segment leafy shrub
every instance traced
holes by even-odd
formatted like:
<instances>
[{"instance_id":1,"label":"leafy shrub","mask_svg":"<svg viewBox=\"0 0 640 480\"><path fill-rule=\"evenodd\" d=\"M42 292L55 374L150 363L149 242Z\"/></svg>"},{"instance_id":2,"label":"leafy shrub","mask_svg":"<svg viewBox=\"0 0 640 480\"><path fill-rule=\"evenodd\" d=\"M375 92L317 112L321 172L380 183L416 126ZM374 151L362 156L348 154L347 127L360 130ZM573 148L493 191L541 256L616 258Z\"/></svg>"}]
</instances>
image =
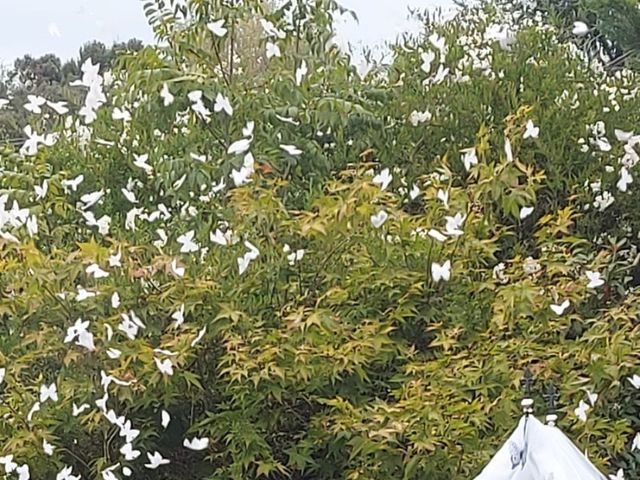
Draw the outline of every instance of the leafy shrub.
<instances>
[{"instance_id":1,"label":"leafy shrub","mask_svg":"<svg viewBox=\"0 0 640 480\"><path fill-rule=\"evenodd\" d=\"M518 413L517 371L530 364L541 378L561 385L563 425L602 469L638 469L630 446L637 427L637 390L625 379L637 372L638 291L635 286L636 247L626 230L635 231L634 185L619 193L619 155L634 151L632 133L606 142L599 126L586 131L586 124L630 130L638 115L634 74L626 72L610 78L555 35L552 26L530 22L507 34L496 25L519 25L489 5L461 12L455 22L427 23L427 33L396 46L393 64L363 73L331 42L334 2L291 2L268 13L258 1L240 5L196 0L170 11L151 1L145 7L162 44L122 58L112 87L100 101L104 81L90 63L85 64L84 90L90 90L83 119L61 119L58 136L32 137L22 152L2 152L0 270L1 364L6 368L0 410L6 421L0 426L5 466L28 464L32 478L49 478L69 466L84 477L195 478L471 478L489 458ZM234 51L234 23L265 15L268 66L247 78ZM615 203L601 209L592 205L603 191L613 192ZM582 422L574 408L586 409L587 393L599 393ZM610 224L613 208L621 212L615 225Z\"/></svg>"}]
</instances>

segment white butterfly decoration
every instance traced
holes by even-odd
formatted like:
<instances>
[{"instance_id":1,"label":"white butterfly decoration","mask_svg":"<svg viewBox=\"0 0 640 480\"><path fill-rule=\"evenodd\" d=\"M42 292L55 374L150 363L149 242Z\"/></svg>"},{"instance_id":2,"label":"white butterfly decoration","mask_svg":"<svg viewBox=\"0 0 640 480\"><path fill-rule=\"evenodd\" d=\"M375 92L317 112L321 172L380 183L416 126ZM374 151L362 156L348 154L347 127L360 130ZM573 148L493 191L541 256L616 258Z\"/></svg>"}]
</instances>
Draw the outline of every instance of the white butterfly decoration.
<instances>
[{"instance_id":1,"label":"white butterfly decoration","mask_svg":"<svg viewBox=\"0 0 640 480\"><path fill-rule=\"evenodd\" d=\"M286 39L286 33L276 27L271 21L261 18L260 23L263 29L265 34L269 37L274 37L280 39Z\"/></svg>"},{"instance_id":2,"label":"white butterfly decoration","mask_svg":"<svg viewBox=\"0 0 640 480\"><path fill-rule=\"evenodd\" d=\"M231 155L241 155L248 151L251 145L252 138L244 138L234 142L228 147L227 153Z\"/></svg>"},{"instance_id":3,"label":"white butterfly decoration","mask_svg":"<svg viewBox=\"0 0 640 480\"><path fill-rule=\"evenodd\" d=\"M173 370L173 365L170 359L159 360L158 358L154 358L157 367L160 371L162 373L169 376L173 375L174 371Z\"/></svg>"},{"instance_id":4,"label":"white butterfly decoration","mask_svg":"<svg viewBox=\"0 0 640 480\"><path fill-rule=\"evenodd\" d=\"M441 201L444 205L445 209L449 209L449 203L448 205L449 199L449 192L445 190L439 188L436 194L437 199Z\"/></svg>"},{"instance_id":5,"label":"white butterfly decoration","mask_svg":"<svg viewBox=\"0 0 640 480\"><path fill-rule=\"evenodd\" d=\"M37 185L34 186L34 190L36 194L36 201L39 200L44 199L47 194L48 190L48 182L45 178L41 186Z\"/></svg>"},{"instance_id":6,"label":"white butterfly decoration","mask_svg":"<svg viewBox=\"0 0 640 480\"><path fill-rule=\"evenodd\" d=\"M40 402L36 402L32 407L28 413L27 416L27 421L30 422L31 422L32 419L34 414L39 411L40 411L41 407L41 406Z\"/></svg>"},{"instance_id":7,"label":"white butterfly decoration","mask_svg":"<svg viewBox=\"0 0 640 480\"><path fill-rule=\"evenodd\" d=\"M586 422L587 418L587 413L589 409L590 411L590 407L584 400L580 400L578 407L574 409L574 413L581 421Z\"/></svg>"},{"instance_id":8,"label":"white butterfly decoration","mask_svg":"<svg viewBox=\"0 0 640 480\"><path fill-rule=\"evenodd\" d=\"M478 165L478 159L475 147L472 147L462 150L463 156L462 160L466 171L470 170L473 165Z\"/></svg>"},{"instance_id":9,"label":"white butterfly decoration","mask_svg":"<svg viewBox=\"0 0 640 480\"><path fill-rule=\"evenodd\" d=\"M81 286L77 286L77 290L76 301L79 302L83 301L87 299L95 297L98 294L95 292L89 291L85 289L85 288Z\"/></svg>"},{"instance_id":10,"label":"white butterfly decoration","mask_svg":"<svg viewBox=\"0 0 640 480\"><path fill-rule=\"evenodd\" d=\"M62 180L61 184L66 193L70 191L76 192L79 186L84 180L84 176L81 174L76 177L72 179L64 180Z\"/></svg>"},{"instance_id":11,"label":"white butterfly decoration","mask_svg":"<svg viewBox=\"0 0 640 480\"><path fill-rule=\"evenodd\" d=\"M138 450L134 449L132 444L130 443L125 443L126 444L121 447L120 452L124 457L126 461L132 461L136 459L140 456L141 452Z\"/></svg>"},{"instance_id":12,"label":"white butterfly decoration","mask_svg":"<svg viewBox=\"0 0 640 480\"><path fill-rule=\"evenodd\" d=\"M244 241L245 245L248 249L248 250L242 257L238 257L237 260L240 276L244 273L248 267L251 261L255 260L259 255L259 250L252 244L248 241Z\"/></svg>"},{"instance_id":13,"label":"white butterfly decoration","mask_svg":"<svg viewBox=\"0 0 640 480\"><path fill-rule=\"evenodd\" d=\"M79 416L79 415L90 408L89 404L85 403L79 406L77 406L75 402L72 405L72 416L75 417Z\"/></svg>"},{"instance_id":14,"label":"white butterfly decoration","mask_svg":"<svg viewBox=\"0 0 640 480\"><path fill-rule=\"evenodd\" d=\"M421 68L426 74L430 74L432 62L435 60L435 55L433 52L429 51L427 52L421 53L421 59L422 61Z\"/></svg>"},{"instance_id":15,"label":"white butterfly decoration","mask_svg":"<svg viewBox=\"0 0 640 480\"><path fill-rule=\"evenodd\" d=\"M533 207L522 207L520 210L519 214L519 218L522 220L523 220L532 214L535 208Z\"/></svg>"},{"instance_id":16,"label":"white butterfly decoration","mask_svg":"<svg viewBox=\"0 0 640 480\"><path fill-rule=\"evenodd\" d=\"M171 319L175 320L174 327L175 329L184 323L184 321L185 305L183 303L178 310L171 315Z\"/></svg>"},{"instance_id":17,"label":"white butterfly decoration","mask_svg":"<svg viewBox=\"0 0 640 480\"><path fill-rule=\"evenodd\" d=\"M55 480L80 480L81 476L76 476L72 475L73 470L72 467L65 466L61 471L57 473L56 478Z\"/></svg>"},{"instance_id":18,"label":"white butterfly decoration","mask_svg":"<svg viewBox=\"0 0 640 480\"><path fill-rule=\"evenodd\" d=\"M512 163L514 159L513 158L511 143L508 137L505 136L504 147L504 149L506 157L508 163Z\"/></svg>"},{"instance_id":19,"label":"white butterfly decoration","mask_svg":"<svg viewBox=\"0 0 640 480\"><path fill-rule=\"evenodd\" d=\"M170 265L171 272L176 276L181 277L183 277L185 273L185 268L178 265L177 260L173 259Z\"/></svg>"},{"instance_id":20,"label":"white butterfly decoration","mask_svg":"<svg viewBox=\"0 0 640 480\"><path fill-rule=\"evenodd\" d=\"M170 105L174 102L175 98L173 94L170 91L167 83L164 83L160 92L160 97L162 98L164 106L166 107Z\"/></svg>"},{"instance_id":21,"label":"white butterfly decoration","mask_svg":"<svg viewBox=\"0 0 640 480\"><path fill-rule=\"evenodd\" d=\"M133 311L130 311L129 314L123 313L121 315L121 322L118 327L118 330L123 331L130 340L134 340L140 329L146 328L144 324L140 320Z\"/></svg>"},{"instance_id":22,"label":"white butterfly decoration","mask_svg":"<svg viewBox=\"0 0 640 480\"><path fill-rule=\"evenodd\" d=\"M446 281L450 280L451 272L451 264L449 260L448 260L441 264L434 262L431 265L431 272L433 280L437 283L441 281L441 280Z\"/></svg>"},{"instance_id":23,"label":"white butterfly decoration","mask_svg":"<svg viewBox=\"0 0 640 480\"><path fill-rule=\"evenodd\" d=\"M171 420L171 416L170 415L167 411L163 410L162 409L161 416L161 424L164 429L166 429L168 426Z\"/></svg>"},{"instance_id":24,"label":"white butterfly decoration","mask_svg":"<svg viewBox=\"0 0 640 480\"><path fill-rule=\"evenodd\" d=\"M118 292L114 292L111 297L111 304L112 308L116 309L120 306L121 300L120 302L120 297Z\"/></svg>"},{"instance_id":25,"label":"white butterfly decoration","mask_svg":"<svg viewBox=\"0 0 640 480\"><path fill-rule=\"evenodd\" d=\"M53 102L47 101L46 104L59 115L64 115L69 112L69 110L67 106L67 102L62 101L58 102Z\"/></svg>"},{"instance_id":26,"label":"white butterfly decoration","mask_svg":"<svg viewBox=\"0 0 640 480\"><path fill-rule=\"evenodd\" d=\"M6 374L6 369L7 368L4 367L0 368L0 383L1 385L4 381Z\"/></svg>"},{"instance_id":27,"label":"white butterfly decoration","mask_svg":"<svg viewBox=\"0 0 640 480\"><path fill-rule=\"evenodd\" d=\"M619 469L615 475L609 475L609 479L612 480L625 480L624 472L622 468L620 469Z\"/></svg>"},{"instance_id":28,"label":"white butterfly decoration","mask_svg":"<svg viewBox=\"0 0 640 480\"><path fill-rule=\"evenodd\" d=\"M53 383L49 385L42 384L40 388L39 403L43 403L49 400L56 402L58 401L57 385Z\"/></svg>"},{"instance_id":29,"label":"white butterfly decoration","mask_svg":"<svg viewBox=\"0 0 640 480\"><path fill-rule=\"evenodd\" d=\"M147 469L157 469L158 467L171 463L168 459L163 458L161 454L157 451L152 454L147 452L147 456L150 462L144 465Z\"/></svg>"},{"instance_id":30,"label":"white butterfly decoration","mask_svg":"<svg viewBox=\"0 0 640 480\"><path fill-rule=\"evenodd\" d=\"M197 437L190 440L188 439L184 440L183 444L186 448L197 451L205 450L209 444L209 438L197 438Z\"/></svg>"},{"instance_id":31,"label":"white butterfly decoration","mask_svg":"<svg viewBox=\"0 0 640 480\"><path fill-rule=\"evenodd\" d=\"M587 398L592 407L594 407L597 400L599 396L597 393L594 393L589 390L586 390Z\"/></svg>"},{"instance_id":32,"label":"white butterfly decoration","mask_svg":"<svg viewBox=\"0 0 640 480\"><path fill-rule=\"evenodd\" d=\"M622 192L627 192L628 186L630 184L633 182L633 177L625 166L622 166L620 172L620 177L616 184L617 188Z\"/></svg>"},{"instance_id":33,"label":"white butterfly decoration","mask_svg":"<svg viewBox=\"0 0 640 480\"><path fill-rule=\"evenodd\" d=\"M177 242L181 244L180 253L191 253L199 251L200 247L194 240L195 232L194 230L190 230L177 238Z\"/></svg>"},{"instance_id":34,"label":"white butterfly decoration","mask_svg":"<svg viewBox=\"0 0 640 480\"><path fill-rule=\"evenodd\" d=\"M635 389L640 389L640 376L636 374L635 374L631 377L630 377L627 379Z\"/></svg>"},{"instance_id":35,"label":"white butterfly decoration","mask_svg":"<svg viewBox=\"0 0 640 480\"><path fill-rule=\"evenodd\" d=\"M619 129L614 129L614 133L615 135L617 140L623 142L627 142L633 138L634 132L632 131L626 131Z\"/></svg>"},{"instance_id":36,"label":"white butterfly decoration","mask_svg":"<svg viewBox=\"0 0 640 480\"><path fill-rule=\"evenodd\" d=\"M242 167L241 166L240 170L232 169L231 176L235 186L238 187L245 185L251 181L251 177L254 173L254 163L255 163L253 155L250 152L245 155Z\"/></svg>"},{"instance_id":37,"label":"white butterfly decoration","mask_svg":"<svg viewBox=\"0 0 640 480\"><path fill-rule=\"evenodd\" d=\"M51 444L45 439L43 439L43 443L42 444L44 452L46 455L51 456L53 455L55 447Z\"/></svg>"},{"instance_id":38,"label":"white butterfly decoration","mask_svg":"<svg viewBox=\"0 0 640 480\"><path fill-rule=\"evenodd\" d=\"M601 286L605 283L603 279L601 278L601 274L598 272L590 271L586 271L586 275L589 282L587 286L587 288L595 289Z\"/></svg>"},{"instance_id":39,"label":"white butterfly decoration","mask_svg":"<svg viewBox=\"0 0 640 480\"><path fill-rule=\"evenodd\" d=\"M294 145L289 145L281 144L280 147L283 150L288 154L292 156L297 156L303 153L299 148Z\"/></svg>"},{"instance_id":40,"label":"white butterfly decoration","mask_svg":"<svg viewBox=\"0 0 640 480\"><path fill-rule=\"evenodd\" d=\"M82 203L81 207L84 211L94 206L98 201L100 201L104 195L104 190L96 191L82 195L79 201Z\"/></svg>"},{"instance_id":41,"label":"white butterfly decoration","mask_svg":"<svg viewBox=\"0 0 640 480\"><path fill-rule=\"evenodd\" d=\"M149 175L153 172L153 168L148 164L149 156L148 154L139 155L135 154L133 154L134 158L134 160L133 164L137 167L143 169L147 175Z\"/></svg>"},{"instance_id":42,"label":"white butterfly decoration","mask_svg":"<svg viewBox=\"0 0 640 480\"><path fill-rule=\"evenodd\" d=\"M219 228L213 233L210 232L210 241L219 245L224 246L231 245L236 243L240 240L233 234L233 231L229 228L223 233Z\"/></svg>"},{"instance_id":43,"label":"white butterfly decoration","mask_svg":"<svg viewBox=\"0 0 640 480\"><path fill-rule=\"evenodd\" d=\"M224 27L225 21L225 19L221 19L213 21L207 24L207 28L216 36L219 37L223 37L225 36L227 32L227 28Z\"/></svg>"},{"instance_id":44,"label":"white butterfly decoration","mask_svg":"<svg viewBox=\"0 0 640 480\"><path fill-rule=\"evenodd\" d=\"M416 127L420 124L430 121L433 115L427 110L420 112L414 109L409 116L409 121L412 126Z\"/></svg>"},{"instance_id":45,"label":"white butterfly decoration","mask_svg":"<svg viewBox=\"0 0 640 480\"><path fill-rule=\"evenodd\" d=\"M461 213L458 213L454 216L445 216L446 223L445 228L445 234L452 236L460 236L464 233L462 229L466 216Z\"/></svg>"},{"instance_id":46,"label":"white butterfly decoration","mask_svg":"<svg viewBox=\"0 0 640 480\"><path fill-rule=\"evenodd\" d=\"M525 131L523 135L523 139L534 138L532 139L538 138L540 128L535 126L532 120L528 120L525 127Z\"/></svg>"},{"instance_id":47,"label":"white butterfly decoration","mask_svg":"<svg viewBox=\"0 0 640 480\"><path fill-rule=\"evenodd\" d=\"M123 353L119 350L114 348L109 348L106 350L107 356L111 359L118 359L122 354Z\"/></svg>"},{"instance_id":48,"label":"white butterfly decoration","mask_svg":"<svg viewBox=\"0 0 640 480\"><path fill-rule=\"evenodd\" d=\"M191 343L191 347L194 347L204 336L206 334L207 328L205 325L198 333L198 334Z\"/></svg>"},{"instance_id":49,"label":"white butterfly decoration","mask_svg":"<svg viewBox=\"0 0 640 480\"><path fill-rule=\"evenodd\" d=\"M380 211L373 215L371 215L370 220L372 224L375 228L380 228L387 220L389 216L387 212L383 210L380 210Z\"/></svg>"},{"instance_id":50,"label":"white butterfly decoration","mask_svg":"<svg viewBox=\"0 0 640 480\"><path fill-rule=\"evenodd\" d=\"M637 432L633 440L631 450L632 452L636 450L640 449L640 432Z\"/></svg>"},{"instance_id":51,"label":"white butterfly decoration","mask_svg":"<svg viewBox=\"0 0 640 480\"><path fill-rule=\"evenodd\" d=\"M94 277L92 278L99 279L106 278L110 275L109 274L108 272L102 269L96 264L95 263L90 265L86 268L86 273L92 276Z\"/></svg>"},{"instance_id":52,"label":"white butterfly decoration","mask_svg":"<svg viewBox=\"0 0 640 480\"><path fill-rule=\"evenodd\" d=\"M123 265L121 264L122 252L120 251L113 255L110 255L108 261L109 267L120 267Z\"/></svg>"},{"instance_id":53,"label":"white butterfly decoration","mask_svg":"<svg viewBox=\"0 0 640 480\"><path fill-rule=\"evenodd\" d=\"M378 174L374 176L372 182L380 187L383 192L389 185L393 179L393 176L390 172L388 168L385 168Z\"/></svg>"},{"instance_id":54,"label":"white butterfly decoration","mask_svg":"<svg viewBox=\"0 0 640 480\"><path fill-rule=\"evenodd\" d=\"M573 26L572 33L577 36L584 36L589 32L589 28L584 22L580 21L574 21Z\"/></svg>"},{"instance_id":55,"label":"white butterfly decoration","mask_svg":"<svg viewBox=\"0 0 640 480\"><path fill-rule=\"evenodd\" d=\"M30 112L36 114L42 114L42 106L46 104L47 100L44 97L30 94L26 96L28 101L24 106L25 109Z\"/></svg>"},{"instance_id":56,"label":"white butterfly decoration","mask_svg":"<svg viewBox=\"0 0 640 480\"><path fill-rule=\"evenodd\" d=\"M300 86L304 78L308 73L308 67L306 61L303 59L299 67L296 69L295 76L296 85Z\"/></svg>"},{"instance_id":57,"label":"white butterfly decoration","mask_svg":"<svg viewBox=\"0 0 640 480\"><path fill-rule=\"evenodd\" d=\"M439 242L444 242L446 241L448 237L447 237L436 229L430 229L427 233L429 236Z\"/></svg>"},{"instance_id":58,"label":"white butterfly decoration","mask_svg":"<svg viewBox=\"0 0 640 480\"><path fill-rule=\"evenodd\" d=\"M570 305L570 301L568 299L566 300L560 304L551 304L550 307L553 312L557 314L555 315L561 316Z\"/></svg>"},{"instance_id":59,"label":"white butterfly decoration","mask_svg":"<svg viewBox=\"0 0 640 480\"><path fill-rule=\"evenodd\" d=\"M112 119L115 121L122 121L125 123L129 123L131 120L131 115L130 113L127 109L123 107L124 108L115 107L113 111L112 112Z\"/></svg>"},{"instance_id":60,"label":"white butterfly decoration","mask_svg":"<svg viewBox=\"0 0 640 480\"><path fill-rule=\"evenodd\" d=\"M412 188L409 193L410 200L414 200L419 197L421 193L420 189L417 184L413 184Z\"/></svg>"},{"instance_id":61,"label":"white butterfly decoration","mask_svg":"<svg viewBox=\"0 0 640 480\"><path fill-rule=\"evenodd\" d=\"M117 425L120 425L120 430L119 435L125 438L126 443L130 443L138 437L141 431L133 428L130 420L126 420L123 424L122 421L125 418L120 416L118 422L113 422Z\"/></svg>"},{"instance_id":62,"label":"white butterfly decoration","mask_svg":"<svg viewBox=\"0 0 640 480\"><path fill-rule=\"evenodd\" d=\"M224 96L220 93L218 93L215 100L214 109L216 113L223 111L228 115L231 116L233 115L233 108L228 98Z\"/></svg>"},{"instance_id":63,"label":"white butterfly decoration","mask_svg":"<svg viewBox=\"0 0 640 480\"><path fill-rule=\"evenodd\" d=\"M30 475L29 466L28 467L27 463L16 468L15 471L16 472L18 476L18 480L28 480L30 479Z\"/></svg>"},{"instance_id":64,"label":"white butterfly decoration","mask_svg":"<svg viewBox=\"0 0 640 480\"><path fill-rule=\"evenodd\" d=\"M281 57L281 51L278 45L272 42L267 42L266 45L266 55L268 59L270 59L274 57Z\"/></svg>"},{"instance_id":65,"label":"white butterfly decoration","mask_svg":"<svg viewBox=\"0 0 640 480\"><path fill-rule=\"evenodd\" d=\"M291 251L291 247L286 243L282 251L287 254L287 259L290 265L295 265L295 263L300 261L304 258L305 250L303 249L299 249L295 251Z\"/></svg>"}]
</instances>

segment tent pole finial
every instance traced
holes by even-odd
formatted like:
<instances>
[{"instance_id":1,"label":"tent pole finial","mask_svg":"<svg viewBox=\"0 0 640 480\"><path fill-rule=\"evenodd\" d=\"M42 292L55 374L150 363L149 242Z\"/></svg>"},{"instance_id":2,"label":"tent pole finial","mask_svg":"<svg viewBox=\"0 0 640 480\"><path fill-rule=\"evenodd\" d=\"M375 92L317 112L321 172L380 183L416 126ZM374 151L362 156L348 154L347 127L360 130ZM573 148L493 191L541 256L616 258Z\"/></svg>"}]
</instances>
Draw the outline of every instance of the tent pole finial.
<instances>
[{"instance_id":1,"label":"tent pole finial","mask_svg":"<svg viewBox=\"0 0 640 480\"><path fill-rule=\"evenodd\" d=\"M550 426L555 426L558 418L557 415L557 403L560 397L558 390L553 383L548 383L543 394L543 397L547 403L548 411L546 418L546 423Z\"/></svg>"},{"instance_id":2,"label":"tent pole finial","mask_svg":"<svg viewBox=\"0 0 640 480\"><path fill-rule=\"evenodd\" d=\"M521 386L523 387L524 393L524 397L521 403L522 408L525 415L529 415L533 413L533 407L534 401L532 397L533 395L533 387L535 383L535 378L528 366L525 369L523 378L520 381Z\"/></svg>"}]
</instances>

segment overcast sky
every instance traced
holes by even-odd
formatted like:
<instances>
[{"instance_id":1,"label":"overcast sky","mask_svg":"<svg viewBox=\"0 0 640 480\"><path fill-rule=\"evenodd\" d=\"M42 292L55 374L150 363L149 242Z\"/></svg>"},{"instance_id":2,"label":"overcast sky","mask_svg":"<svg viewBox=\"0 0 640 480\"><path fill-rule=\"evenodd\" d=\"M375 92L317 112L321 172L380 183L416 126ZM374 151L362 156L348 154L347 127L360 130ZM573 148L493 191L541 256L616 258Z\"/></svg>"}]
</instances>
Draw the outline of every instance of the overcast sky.
<instances>
[{"instance_id":1,"label":"overcast sky","mask_svg":"<svg viewBox=\"0 0 640 480\"><path fill-rule=\"evenodd\" d=\"M149 42L153 38L142 11L142 0L0 0L2 11L2 21L0 25L0 62L5 64L24 54L41 55L47 53L54 53L65 59L76 56L79 48L83 43L95 39L110 44L114 41L123 41L133 37ZM341 25L339 29L342 39L357 45L375 45L395 38L397 34L413 27L407 19L408 7L430 8L451 5L450 0L341 0L343 5L356 11L360 20L360 24L348 23Z\"/></svg>"}]
</instances>

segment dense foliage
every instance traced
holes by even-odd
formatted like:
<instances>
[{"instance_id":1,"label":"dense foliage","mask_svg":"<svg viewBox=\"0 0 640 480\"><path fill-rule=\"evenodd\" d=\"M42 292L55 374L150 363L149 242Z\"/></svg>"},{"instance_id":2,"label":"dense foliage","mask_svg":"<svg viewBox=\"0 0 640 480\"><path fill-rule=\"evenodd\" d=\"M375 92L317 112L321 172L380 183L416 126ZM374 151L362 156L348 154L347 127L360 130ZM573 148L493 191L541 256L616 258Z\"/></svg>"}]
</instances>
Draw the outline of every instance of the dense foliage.
<instances>
[{"instance_id":1,"label":"dense foliage","mask_svg":"<svg viewBox=\"0 0 640 480\"><path fill-rule=\"evenodd\" d=\"M85 100L79 112L61 115L53 134L31 101L29 137L19 152L5 147L0 157L0 291L1 459L9 478L176 478L473 479L512 426L519 411L518 373L526 365L561 388L561 425L605 472L638 476L639 419L637 246L639 222L633 178L640 138L632 132L640 114L636 74L622 68L612 75L541 18L516 17L492 4L466 9L447 22L426 22L423 34L394 46L391 65L357 65L334 44L332 23L340 8L332 0L294 1L267 10L261 1L156 1L144 5L160 44L122 57L109 76L89 59L75 87ZM243 26L257 18L264 32L262 56L236 48Z\"/></svg>"}]
</instances>

